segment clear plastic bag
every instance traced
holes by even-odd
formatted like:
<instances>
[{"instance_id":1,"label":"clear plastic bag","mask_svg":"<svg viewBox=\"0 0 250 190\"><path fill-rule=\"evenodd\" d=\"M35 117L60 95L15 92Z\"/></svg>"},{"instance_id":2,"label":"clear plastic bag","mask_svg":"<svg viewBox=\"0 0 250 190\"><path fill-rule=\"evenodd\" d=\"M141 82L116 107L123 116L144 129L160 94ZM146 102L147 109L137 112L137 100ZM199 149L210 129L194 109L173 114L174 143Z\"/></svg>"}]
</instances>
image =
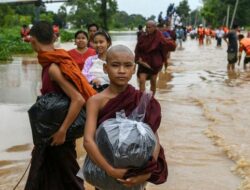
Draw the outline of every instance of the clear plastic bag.
<instances>
[{"instance_id":1,"label":"clear plastic bag","mask_svg":"<svg viewBox=\"0 0 250 190\"><path fill-rule=\"evenodd\" d=\"M116 113L116 118L112 118L105 121L99 126L96 132L96 142L101 152L108 162L113 166L117 168L127 168L140 167L147 163L153 153L156 143L156 139L154 134L150 127L145 123L142 122L144 119L146 108L151 98L152 94L143 93L138 106L134 110L129 117L126 117L124 110ZM94 164L88 156L87 156L85 160L84 165L82 170L84 178L86 181L102 190L109 190L113 189L118 190L144 190L145 184L138 185L130 188L128 188L119 183L117 180L107 175L104 171Z\"/></svg>"}]
</instances>

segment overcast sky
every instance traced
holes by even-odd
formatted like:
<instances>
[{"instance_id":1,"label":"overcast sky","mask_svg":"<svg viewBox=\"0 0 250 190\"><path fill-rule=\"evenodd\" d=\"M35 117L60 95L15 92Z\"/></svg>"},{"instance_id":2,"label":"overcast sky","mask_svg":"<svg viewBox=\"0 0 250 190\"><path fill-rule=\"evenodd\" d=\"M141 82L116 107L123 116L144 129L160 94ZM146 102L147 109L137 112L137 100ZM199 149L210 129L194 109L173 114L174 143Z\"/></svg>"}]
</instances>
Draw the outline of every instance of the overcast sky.
<instances>
[{"instance_id":1,"label":"overcast sky","mask_svg":"<svg viewBox=\"0 0 250 190\"><path fill-rule=\"evenodd\" d=\"M158 16L161 11L162 11L164 16L167 9L167 8L170 3L175 3L175 6L179 6L178 5L181 0L117 0L118 5L118 9L121 11L124 11L128 13L129 14L140 14L146 17L148 17L152 15ZM193 10L202 5L201 2L201 0L188 0L189 5L191 9L192 10ZM60 7L61 3L48 3L47 5L46 3L47 9L47 10L51 10L57 12L58 8Z\"/></svg>"}]
</instances>

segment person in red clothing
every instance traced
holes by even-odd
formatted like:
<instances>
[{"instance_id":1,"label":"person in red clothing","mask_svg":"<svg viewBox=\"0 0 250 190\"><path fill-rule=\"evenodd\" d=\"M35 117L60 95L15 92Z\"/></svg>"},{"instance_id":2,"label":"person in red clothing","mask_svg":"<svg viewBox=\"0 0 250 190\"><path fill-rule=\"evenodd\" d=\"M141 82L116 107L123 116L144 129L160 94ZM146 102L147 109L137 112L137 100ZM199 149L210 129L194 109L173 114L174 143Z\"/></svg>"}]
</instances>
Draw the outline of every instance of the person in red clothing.
<instances>
[{"instance_id":1,"label":"person in red clothing","mask_svg":"<svg viewBox=\"0 0 250 190\"><path fill-rule=\"evenodd\" d=\"M204 43L205 32L202 24L200 24L197 31L199 41L199 45L203 45Z\"/></svg>"},{"instance_id":2,"label":"person in red clothing","mask_svg":"<svg viewBox=\"0 0 250 190\"><path fill-rule=\"evenodd\" d=\"M87 58L96 54L96 51L94 49L87 47L88 39L88 34L84 31L80 30L75 33L75 44L77 47L68 51L68 52L70 55L75 61L78 65L81 71L83 69L85 61Z\"/></svg>"},{"instance_id":3,"label":"person in red clothing","mask_svg":"<svg viewBox=\"0 0 250 190\"><path fill-rule=\"evenodd\" d=\"M84 190L83 180L76 176L76 175L79 170L79 166L76 159L77 157L75 149L75 138L67 142L66 137L67 131L78 115L88 99L90 97L96 93L82 74L77 65L65 50L61 49L54 49L54 34L52 26L49 22L44 21L40 21L35 23L30 32L31 38L31 46L38 54L38 59L39 63L42 67L42 86L41 91L42 95L53 93L64 94L69 98L70 102L69 108L66 116L62 124L60 125L58 130L52 135L50 144L35 145L32 152L31 166L25 187L25 190Z\"/></svg>"},{"instance_id":4,"label":"person in red clothing","mask_svg":"<svg viewBox=\"0 0 250 190\"><path fill-rule=\"evenodd\" d=\"M30 28L26 25L24 24L22 27L20 32L22 40L25 42L30 42Z\"/></svg>"},{"instance_id":5,"label":"person in red clothing","mask_svg":"<svg viewBox=\"0 0 250 190\"><path fill-rule=\"evenodd\" d=\"M127 117L137 107L142 96L143 92L137 90L132 86L128 84L128 83L135 71L134 55L132 51L127 47L123 45L117 45L112 47L108 50L106 62L107 62L104 66L104 72L108 74L110 81L110 85L106 89L92 97L87 102L87 115L84 136L84 146L88 155L93 162L102 169L110 176L117 180L125 186L130 187L143 183L146 181L156 184L160 184L166 182L168 174L167 162L166 162L163 149L160 145L157 131L160 125L161 119L161 110L159 102L153 97L151 98L149 103L146 108L145 115L143 122L149 125L156 137L157 142L151 157L146 164L138 168L117 168L113 166L107 161L96 143L95 136L97 127L105 121L111 118L115 118L117 112L124 110Z\"/></svg>"},{"instance_id":6,"label":"person in red clothing","mask_svg":"<svg viewBox=\"0 0 250 190\"><path fill-rule=\"evenodd\" d=\"M210 27L207 27L205 30L206 44L206 45L210 45L212 42L211 41L212 31Z\"/></svg>"},{"instance_id":7,"label":"person in red clothing","mask_svg":"<svg viewBox=\"0 0 250 190\"><path fill-rule=\"evenodd\" d=\"M56 40L60 35L60 29L58 24L56 22L53 26L53 31L55 35Z\"/></svg>"},{"instance_id":8,"label":"person in red clothing","mask_svg":"<svg viewBox=\"0 0 250 190\"><path fill-rule=\"evenodd\" d=\"M241 58L243 50L244 52L245 50L245 52L246 56L245 54L244 65L244 69L248 68L246 66L249 62L250 64L250 38L245 38L243 34L239 34L241 35L238 35L239 45L240 43L239 50L238 65L240 65Z\"/></svg>"},{"instance_id":9,"label":"person in red clothing","mask_svg":"<svg viewBox=\"0 0 250 190\"><path fill-rule=\"evenodd\" d=\"M225 27L222 27L225 34L226 35L229 31L228 27L224 26Z\"/></svg>"},{"instance_id":10,"label":"person in red clothing","mask_svg":"<svg viewBox=\"0 0 250 190\"><path fill-rule=\"evenodd\" d=\"M146 85L146 80L150 80L150 85L151 83L150 89L155 95L156 91L156 83L158 74L161 70L165 61L166 61L167 57L167 53L171 48L171 47L176 45L171 40L167 41L164 37L162 33L157 28L156 22L152 20L148 20L146 24L146 32L140 36L137 42L135 50L135 61L138 65L137 75L139 83L139 86L141 91L145 91Z\"/></svg>"}]
</instances>

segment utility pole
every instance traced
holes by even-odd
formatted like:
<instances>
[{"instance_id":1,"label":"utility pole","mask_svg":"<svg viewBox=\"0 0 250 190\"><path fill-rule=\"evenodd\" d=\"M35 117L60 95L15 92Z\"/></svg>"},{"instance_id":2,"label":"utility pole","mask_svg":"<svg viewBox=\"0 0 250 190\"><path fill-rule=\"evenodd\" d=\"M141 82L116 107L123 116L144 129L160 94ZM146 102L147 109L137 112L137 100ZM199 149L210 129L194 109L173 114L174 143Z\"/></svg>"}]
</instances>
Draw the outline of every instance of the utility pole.
<instances>
[{"instance_id":1,"label":"utility pole","mask_svg":"<svg viewBox=\"0 0 250 190\"><path fill-rule=\"evenodd\" d=\"M42 2L43 4L42 0L39 0L34 3L35 7L35 22L41 21L40 20L40 13Z\"/></svg>"},{"instance_id":2,"label":"utility pole","mask_svg":"<svg viewBox=\"0 0 250 190\"><path fill-rule=\"evenodd\" d=\"M108 18L106 17L108 17L107 12L107 0L101 0L101 15L100 16L102 17L103 23L103 27L107 32L108 30L108 23L107 22Z\"/></svg>"},{"instance_id":3,"label":"utility pole","mask_svg":"<svg viewBox=\"0 0 250 190\"><path fill-rule=\"evenodd\" d=\"M226 24L227 29L229 26L229 21L230 9L230 5L228 5L227 10Z\"/></svg>"},{"instance_id":4,"label":"utility pole","mask_svg":"<svg viewBox=\"0 0 250 190\"><path fill-rule=\"evenodd\" d=\"M236 13L238 6L239 0L236 0L236 2L233 14L231 22L230 29L232 28L234 21Z\"/></svg>"}]
</instances>

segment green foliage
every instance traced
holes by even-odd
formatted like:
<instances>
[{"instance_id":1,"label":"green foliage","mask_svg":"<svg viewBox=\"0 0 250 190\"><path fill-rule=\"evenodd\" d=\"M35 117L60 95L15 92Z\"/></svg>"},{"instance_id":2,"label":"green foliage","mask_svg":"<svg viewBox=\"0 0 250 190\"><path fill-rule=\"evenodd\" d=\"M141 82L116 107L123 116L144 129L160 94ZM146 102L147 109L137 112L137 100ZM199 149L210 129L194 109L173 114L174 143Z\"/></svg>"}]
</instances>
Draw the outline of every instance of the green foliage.
<instances>
[{"instance_id":1,"label":"green foliage","mask_svg":"<svg viewBox=\"0 0 250 190\"><path fill-rule=\"evenodd\" d=\"M32 23L31 18L31 16L20 15L19 17L19 21L20 25L22 25L26 24L27 26Z\"/></svg>"},{"instance_id":2,"label":"green foliage","mask_svg":"<svg viewBox=\"0 0 250 190\"><path fill-rule=\"evenodd\" d=\"M54 22L57 23L58 23L58 25L62 28L64 28L66 26L67 22L67 11L65 6L63 4L59 9L57 14L54 15Z\"/></svg>"},{"instance_id":3,"label":"green foliage","mask_svg":"<svg viewBox=\"0 0 250 190\"><path fill-rule=\"evenodd\" d=\"M45 20L51 23L53 23L54 19L53 18L54 16L53 12L48 12L40 14L40 20Z\"/></svg>"},{"instance_id":4,"label":"green foliage","mask_svg":"<svg viewBox=\"0 0 250 190\"><path fill-rule=\"evenodd\" d=\"M113 23L112 28L117 29L129 29L137 27L139 25L144 25L146 23L146 19L141 15L135 14L129 15L124 11L118 11L113 17Z\"/></svg>"},{"instance_id":5,"label":"green foliage","mask_svg":"<svg viewBox=\"0 0 250 190\"><path fill-rule=\"evenodd\" d=\"M202 20L201 13L198 9L195 10L190 13L191 20L190 18L190 23L189 24L193 26L196 26L200 24L201 22L202 24Z\"/></svg>"},{"instance_id":6,"label":"green foliage","mask_svg":"<svg viewBox=\"0 0 250 190\"><path fill-rule=\"evenodd\" d=\"M79 28L93 22L99 24L100 24L100 19L99 19L97 14L96 9L97 6L95 1L89 0L74 0L70 1L66 4L72 6L69 13L68 20L72 23L74 27Z\"/></svg>"},{"instance_id":7,"label":"green foliage","mask_svg":"<svg viewBox=\"0 0 250 190\"><path fill-rule=\"evenodd\" d=\"M11 52L6 43L2 43L0 38L0 42L2 45L0 47L0 60L10 60L11 58Z\"/></svg>"},{"instance_id":8,"label":"green foliage","mask_svg":"<svg viewBox=\"0 0 250 190\"><path fill-rule=\"evenodd\" d=\"M70 32L65 30L61 30L60 32L61 42L66 42L74 40L74 32Z\"/></svg>"},{"instance_id":9,"label":"green foliage","mask_svg":"<svg viewBox=\"0 0 250 190\"><path fill-rule=\"evenodd\" d=\"M19 24L18 15L15 14L12 14L4 16L4 26L7 27L15 26Z\"/></svg>"},{"instance_id":10,"label":"green foliage","mask_svg":"<svg viewBox=\"0 0 250 190\"><path fill-rule=\"evenodd\" d=\"M13 54L17 54L32 53L33 51L30 44L25 42L22 42L21 39L18 28L13 28L11 29L1 29L0 32L0 45L1 43L0 50L0 60L10 60Z\"/></svg>"},{"instance_id":11,"label":"green foliage","mask_svg":"<svg viewBox=\"0 0 250 190\"><path fill-rule=\"evenodd\" d=\"M4 4L0 4L0 24L1 28L3 26L9 26L7 27L15 26L18 22L18 15L16 15L14 10L9 6Z\"/></svg>"},{"instance_id":12,"label":"green foliage","mask_svg":"<svg viewBox=\"0 0 250 190\"><path fill-rule=\"evenodd\" d=\"M102 27L103 28L107 28L106 23L110 26L111 24L112 26L112 18L115 13L116 13L117 9L117 4L116 0L105 0L107 1L101 0L102 1L94 0L96 1L90 0L72 0L67 3L67 5L73 6L72 7L69 14L68 21L69 21L77 28L82 28L82 26L86 26L86 25L91 23L95 23ZM106 6L103 5L107 2Z\"/></svg>"},{"instance_id":13,"label":"green foliage","mask_svg":"<svg viewBox=\"0 0 250 190\"><path fill-rule=\"evenodd\" d=\"M14 10L16 14L22 15L26 15L27 17L27 15L34 16L35 8L34 4L22 4L17 6L16 4L10 4L10 7Z\"/></svg>"},{"instance_id":14,"label":"green foliage","mask_svg":"<svg viewBox=\"0 0 250 190\"><path fill-rule=\"evenodd\" d=\"M201 14L205 19L207 23L208 24L214 26L212 27L217 27L222 25L225 24L226 15L227 7L222 5L224 4L219 0L207 0L204 4L204 6L202 10L201 9Z\"/></svg>"},{"instance_id":15,"label":"green foliage","mask_svg":"<svg viewBox=\"0 0 250 190\"><path fill-rule=\"evenodd\" d=\"M181 18L183 23L186 24L188 23L188 21L190 13L190 8L187 0L182 0L179 4L177 8L176 9L177 14L180 15Z\"/></svg>"},{"instance_id":16,"label":"green foliage","mask_svg":"<svg viewBox=\"0 0 250 190\"><path fill-rule=\"evenodd\" d=\"M46 20L52 23L58 23L61 28L63 28L69 23L76 28L85 28L87 24L94 23L98 24L100 27L104 28L119 29L117 30L134 28L140 25L144 25L146 20L142 15L136 14L129 15L123 11L118 11L117 0L71 0L61 6L57 14L50 11L46 11L46 7L40 7L40 20ZM36 18L35 13L37 7L32 4L22 4L18 6L15 4L0 4L0 27L10 27L17 26L32 24ZM67 11L66 6L70 6L71 8L68 14ZM155 16L153 14L149 19L155 20ZM68 41L68 36L64 38Z\"/></svg>"},{"instance_id":17,"label":"green foliage","mask_svg":"<svg viewBox=\"0 0 250 190\"><path fill-rule=\"evenodd\" d=\"M156 16L155 15L151 15L151 16L146 19L149 20L155 20L156 18Z\"/></svg>"},{"instance_id":18,"label":"green foliage","mask_svg":"<svg viewBox=\"0 0 250 190\"><path fill-rule=\"evenodd\" d=\"M204 5L201 11L202 12L202 16L206 19L207 22L212 24L215 27L220 26L224 24L225 26L225 21L227 13L227 7L230 6L230 18L229 16L230 25L232 17L236 1L237 0L203 0ZM249 25L250 21L250 5L249 0L239 0L238 8L236 12L235 19L235 23L236 23L242 26Z\"/></svg>"},{"instance_id":19,"label":"green foliage","mask_svg":"<svg viewBox=\"0 0 250 190\"><path fill-rule=\"evenodd\" d=\"M187 0L182 0L179 4L177 8L176 9L177 14L181 16L183 18L185 18L189 16L190 8Z\"/></svg>"}]
</instances>

